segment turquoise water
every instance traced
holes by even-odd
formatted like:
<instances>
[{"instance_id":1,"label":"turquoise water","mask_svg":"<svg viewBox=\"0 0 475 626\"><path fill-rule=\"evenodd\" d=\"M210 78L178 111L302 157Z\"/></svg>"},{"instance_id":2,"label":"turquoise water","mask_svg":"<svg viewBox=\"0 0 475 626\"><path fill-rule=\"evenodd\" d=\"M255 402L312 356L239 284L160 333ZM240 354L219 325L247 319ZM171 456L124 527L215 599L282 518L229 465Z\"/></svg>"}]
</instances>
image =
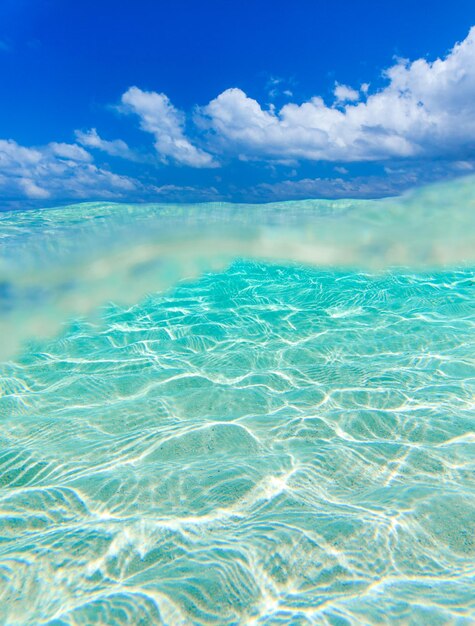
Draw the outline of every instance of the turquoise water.
<instances>
[{"instance_id":1,"label":"turquoise water","mask_svg":"<svg viewBox=\"0 0 475 626\"><path fill-rule=\"evenodd\" d=\"M348 240L341 223L374 208L370 203L319 208L318 237L302 217L302 206L290 207L288 224L277 206L270 207L253 254L242 257L255 233L248 229L227 235L230 250L200 247L198 236L182 248L174 239L165 251L157 232L170 234L176 221L150 221L150 207L109 208L119 246L128 241L125 267L102 237L107 205L86 205L42 213L7 214L3 221L4 250L18 250L15 263L4 264L2 335L15 337L0 369L0 623L20 625L179 624L333 624L474 624L475 501L474 494L475 282L472 259L466 260L466 219L460 221L458 249L447 234L448 250L460 263L441 263L428 244L425 266L416 252L411 267L352 267L322 257L323 244L344 256ZM98 279L81 273L77 231L88 258L96 248L106 249ZM374 243L366 227L351 253L364 264ZM145 257L143 272L138 271L131 242L146 250L152 236L162 244ZM313 249L304 266L290 243L277 260L285 236ZM142 234L131 232L123 211L132 219L148 217ZM35 262L45 280L33 291ZM204 215L210 223L211 208L203 207L193 229ZM384 234L385 216L378 213L378 235ZM109 297L122 293L122 304L112 304ZM393 244L390 260L403 253ZM213 206L213 216L230 209ZM69 258L66 270L57 260Z\"/></svg>"}]
</instances>

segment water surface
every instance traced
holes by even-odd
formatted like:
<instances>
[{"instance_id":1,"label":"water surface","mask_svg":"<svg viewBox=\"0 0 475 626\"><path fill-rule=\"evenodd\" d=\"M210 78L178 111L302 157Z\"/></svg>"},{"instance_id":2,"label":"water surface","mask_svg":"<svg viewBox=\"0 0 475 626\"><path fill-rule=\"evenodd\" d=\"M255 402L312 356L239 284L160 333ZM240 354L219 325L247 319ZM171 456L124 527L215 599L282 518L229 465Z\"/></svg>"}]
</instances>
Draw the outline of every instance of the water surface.
<instances>
[{"instance_id":1,"label":"water surface","mask_svg":"<svg viewBox=\"0 0 475 626\"><path fill-rule=\"evenodd\" d=\"M254 210L249 207L179 207L86 205L53 211L4 214L2 333L12 339L0 369L0 623L20 625L159 624L293 624L473 624L475 540L474 468L475 284L468 226L473 195L468 185L456 202L451 229L442 207L451 193L425 191L413 198L378 204L359 202L285 204ZM96 274L85 271L85 258L94 259ZM430 207L442 220L435 225Z\"/></svg>"}]
</instances>

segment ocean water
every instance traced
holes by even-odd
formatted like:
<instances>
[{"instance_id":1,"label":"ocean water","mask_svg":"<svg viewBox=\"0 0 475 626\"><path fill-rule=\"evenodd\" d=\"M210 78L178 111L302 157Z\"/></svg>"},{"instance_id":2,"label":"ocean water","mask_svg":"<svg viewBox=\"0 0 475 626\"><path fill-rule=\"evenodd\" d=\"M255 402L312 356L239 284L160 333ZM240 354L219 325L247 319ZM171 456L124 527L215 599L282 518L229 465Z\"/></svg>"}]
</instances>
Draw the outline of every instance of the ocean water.
<instances>
[{"instance_id":1,"label":"ocean water","mask_svg":"<svg viewBox=\"0 0 475 626\"><path fill-rule=\"evenodd\" d=\"M468 179L414 192L403 198L381 201L310 201L269 205L119 205L104 203L0 214L0 327L3 344L0 377L0 624L23 625L242 625L372 624L463 625L475 624L475 431L475 182Z\"/></svg>"}]
</instances>

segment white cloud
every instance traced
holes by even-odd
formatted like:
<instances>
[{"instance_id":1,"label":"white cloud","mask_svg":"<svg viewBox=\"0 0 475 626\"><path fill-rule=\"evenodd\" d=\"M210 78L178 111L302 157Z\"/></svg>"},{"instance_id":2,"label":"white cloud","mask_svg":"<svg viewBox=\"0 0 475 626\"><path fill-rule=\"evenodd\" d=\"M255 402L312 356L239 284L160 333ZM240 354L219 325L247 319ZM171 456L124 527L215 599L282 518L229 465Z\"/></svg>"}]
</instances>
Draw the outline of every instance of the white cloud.
<instances>
[{"instance_id":1,"label":"white cloud","mask_svg":"<svg viewBox=\"0 0 475 626\"><path fill-rule=\"evenodd\" d=\"M211 155L203 150L194 146L186 136L184 131L185 121L184 113L175 108L166 95L154 92L143 91L136 87L131 87L122 96L122 109L127 112L134 113L139 116L141 129L154 135L156 151L165 163L170 157L177 163L194 167L216 167L217 163Z\"/></svg>"},{"instance_id":2,"label":"white cloud","mask_svg":"<svg viewBox=\"0 0 475 626\"><path fill-rule=\"evenodd\" d=\"M348 86L339 84L337 83L334 90L334 94L337 102L358 101L360 95L358 91Z\"/></svg>"},{"instance_id":3,"label":"white cloud","mask_svg":"<svg viewBox=\"0 0 475 626\"><path fill-rule=\"evenodd\" d=\"M348 102L342 106L342 99L354 98L358 92L342 85L337 86L335 91L337 107L326 105L321 97L315 97L302 104L288 103L277 112L273 107L265 109L256 101L237 88L228 89L200 110L199 124L211 131L214 138L214 149L242 157L311 159L315 160L366 161L400 157L449 156L472 151L475 144L475 26L465 40L455 46L445 58L431 62L421 59L411 62L401 59L384 73L388 83L386 87L356 103ZM363 95L367 90L367 83L360 89Z\"/></svg>"},{"instance_id":4,"label":"white cloud","mask_svg":"<svg viewBox=\"0 0 475 626\"><path fill-rule=\"evenodd\" d=\"M122 139L110 140L105 140L98 135L96 128L85 131L76 130L75 135L78 142L85 147L100 150L112 156L134 160L135 156L126 143Z\"/></svg>"},{"instance_id":5,"label":"white cloud","mask_svg":"<svg viewBox=\"0 0 475 626\"><path fill-rule=\"evenodd\" d=\"M119 197L136 189L139 183L128 177L120 176L93 164L91 154L76 144L54 143L34 148L21 146L12 140L0 140L0 189L3 196L36 200L51 198L73 198L82 199L94 197L101 198Z\"/></svg>"},{"instance_id":6,"label":"white cloud","mask_svg":"<svg viewBox=\"0 0 475 626\"><path fill-rule=\"evenodd\" d=\"M42 199L49 198L51 194L45 189L40 187L30 178L23 177L18 180L19 187L23 190L25 196L30 199Z\"/></svg>"},{"instance_id":7,"label":"white cloud","mask_svg":"<svg viewBox=\"0 0 475 626\"><path fill-rule=\"evenodd\" d=\"M288 87L284 88L286 84L291 84L293 83L292 79L285 79L280 77L270 76L267 82L266 87L270 99L274 99L281 96L292 97L293 95L292 91Z\"/></svg>"},{"instance_id":8,"label":"white cloud","mask_svg":"<svg viewBox=\"0 0 475 626\"><path fill-rule=\"evenodd\" d=\"M81 147L75 144L59 143L53 142L48 144L48 148L53 155L66 159L74 161L85 162L90 162L93 160L91 155L85 150Z\"/></svg>"}]
</instances>

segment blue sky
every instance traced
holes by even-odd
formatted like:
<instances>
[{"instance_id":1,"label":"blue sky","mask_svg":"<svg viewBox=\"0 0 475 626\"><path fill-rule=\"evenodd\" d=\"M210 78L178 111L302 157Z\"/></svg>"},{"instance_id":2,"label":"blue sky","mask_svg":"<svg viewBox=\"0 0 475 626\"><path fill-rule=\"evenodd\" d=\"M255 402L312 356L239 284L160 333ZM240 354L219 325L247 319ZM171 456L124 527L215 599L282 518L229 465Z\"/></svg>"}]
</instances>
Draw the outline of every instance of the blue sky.
<instances>
[{"instance_id":1,"label":"blue sky","mask_svg":"<svg viewBox=\"0 0 475 626\"><path fill-rule=\"evenodd\" d=\"M114 0L0 0L0 66L3 86L0 101L0 208L50 206L68 202L104 199L122 201L262 201L312 197L374 197L398 193L409 187L434 180L470 173L475 168L475 29L475 4L474 0L376 2L372 1L282 0Z\"/></svg>"}]
</instances>

